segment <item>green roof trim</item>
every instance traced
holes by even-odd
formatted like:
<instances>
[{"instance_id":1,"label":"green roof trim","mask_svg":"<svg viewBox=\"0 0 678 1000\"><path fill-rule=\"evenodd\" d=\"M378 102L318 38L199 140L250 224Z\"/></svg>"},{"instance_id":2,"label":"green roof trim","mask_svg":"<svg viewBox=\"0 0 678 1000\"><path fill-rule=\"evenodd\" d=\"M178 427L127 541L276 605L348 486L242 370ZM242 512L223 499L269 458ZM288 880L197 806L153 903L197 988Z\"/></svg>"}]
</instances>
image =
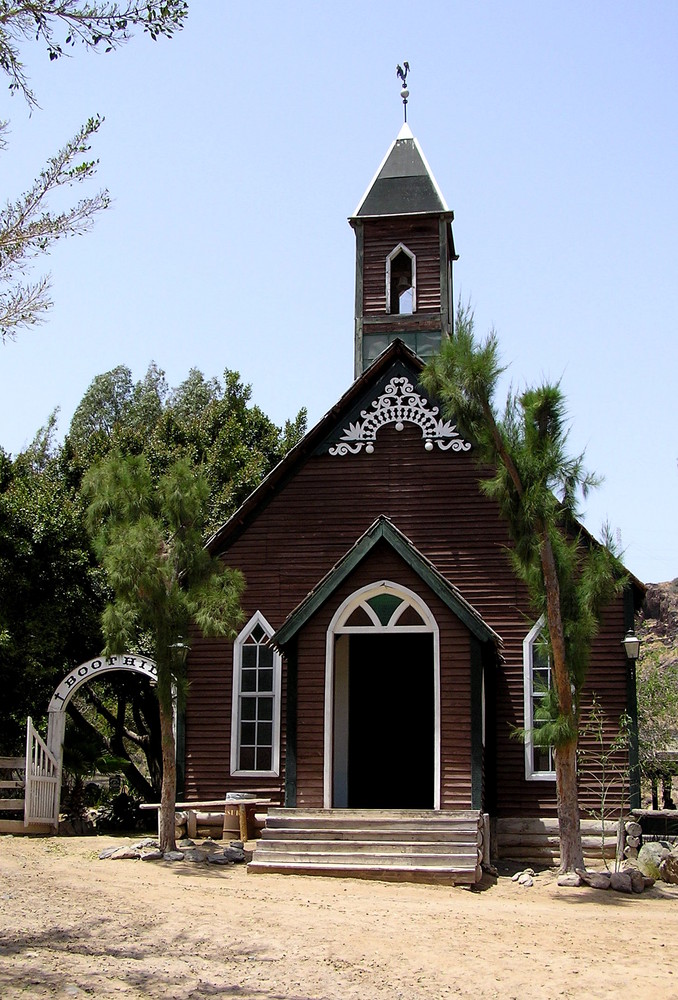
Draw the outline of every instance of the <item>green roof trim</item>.
<instances>
[{"instance_id":1,"label":"green roof trim","mask_svg":"<svg viewBox=\"0 0 678 1000\"><path fill-rule=\"evenodd\" d=\"M348 576L363 560L380 541L385 541L462 622L477 639L483 642L501 643L501 639L457 589L439 573L433 565L388 518L382 515L378 518L289 616L272 638L270 643L281 650L298 632Z\"/></svg>"}]
</instances>

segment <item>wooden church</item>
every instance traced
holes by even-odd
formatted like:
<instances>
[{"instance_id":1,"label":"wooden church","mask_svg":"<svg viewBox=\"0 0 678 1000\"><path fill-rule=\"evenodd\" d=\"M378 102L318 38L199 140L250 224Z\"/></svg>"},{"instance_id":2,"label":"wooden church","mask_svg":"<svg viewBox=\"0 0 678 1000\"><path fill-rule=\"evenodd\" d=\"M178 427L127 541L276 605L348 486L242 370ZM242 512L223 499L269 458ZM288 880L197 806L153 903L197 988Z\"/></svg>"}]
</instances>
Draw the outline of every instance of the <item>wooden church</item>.
<instances>
[{"instance_id":1,"label":"wooden church","mask_svg":"<svg viewBox=\"0 0 678 1000\"><path fill-rule=\"evenodd\" d=\"M458 881L477 880L491 827L495 853L510 830L537 831L546 853L555 851L556 786L552 752L511 738L514 726L529 727L550 671L536 644L541 628L507 559L508 533L494 503L481 495L473 448L418 383L424 362L453 331L453 218L416 139L405 123L350 220L356 236L355 380L343 396L209 541L211 551L245 574L245 624L234 642L192 637L184 753L186 797L204 799L247 790L285 808L271 810L253 866L277 870L378 871L448 872ZM605 710L611 740L622 712L635 710L635 686L623 643L641 593L635 582L607 611L594 646L588 686ZM596 804L582 789L582 809Z\"/></svg>"}]
</instances>

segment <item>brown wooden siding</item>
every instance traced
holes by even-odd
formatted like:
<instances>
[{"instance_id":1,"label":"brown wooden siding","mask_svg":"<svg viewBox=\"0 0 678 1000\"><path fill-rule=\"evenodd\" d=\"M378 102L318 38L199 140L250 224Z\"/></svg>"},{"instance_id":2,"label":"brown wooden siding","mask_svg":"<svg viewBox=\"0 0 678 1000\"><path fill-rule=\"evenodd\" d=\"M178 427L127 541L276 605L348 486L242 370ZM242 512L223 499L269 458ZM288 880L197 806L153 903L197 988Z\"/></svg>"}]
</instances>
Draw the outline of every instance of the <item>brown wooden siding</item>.
<instances>
[{"instance_id":1,"label":"brown wooden siding","mask_svg":"<svg viewBox=\"0 0 678 1000\"><path fill-rule=\"evenodd\" d=\"M441 312L440 273L440 251L438 218L405 223L402 219L393 222L382 220L364 223L363 294L362 312L366 315L386 313L386 298L385 281L387 257L399 243L404 243L416 257L416 313Z\"/></svg>"},{"instance_id":2,"label":"brown wooden siding","mask_svg":"<svg viewBox=\"0 0 678 1000\"><path fill-rule=\"evenodd\" d=\"M478 472L471 454L424 450L420 430L408 423L400 433L390 424L380 430L373 453L333 457L328 454L311 456L223 554L225 561L244 570L247 581L244 603L245 621L259 608L275 629L381 514L386 515L462 594L502 638L502 662L487 685L493 701L488 706L488 746L493 746L493 761L485 764L495 786L490 797L499 816L555 815L555 783L524 781L524 746L510 737L511 727L523 725L523 677L522 642L533 620L524 588L513 575L506 554L509 537L493 503L478 492ZM258 781L229 778L232 647L231 642L196 640L189 659L190 690L186 724L187 794L211 797L228 788L263 787ZM468 663L468 636L458 632L458 622L427 593L425 599L438 619L452 673L444 673L441 694L443 714L443 804L448 808L470 804L470 692L453 671ZM318 804L322 797L322 728L325 640L321 623L329 620L343 597L338 592L299 635L298 765L298 805ZM613 721L618 718L626 699L622 599L608 613L595 646L587 692L596 691ZM388 576L387 547L382 570L372 558L363 565L370 580ZM405 584L422 595L426 591L418 577ZM405 583L405 566L390 568ZM263 784L282 792L282 779Z\"/></svg>"}]
</instances>

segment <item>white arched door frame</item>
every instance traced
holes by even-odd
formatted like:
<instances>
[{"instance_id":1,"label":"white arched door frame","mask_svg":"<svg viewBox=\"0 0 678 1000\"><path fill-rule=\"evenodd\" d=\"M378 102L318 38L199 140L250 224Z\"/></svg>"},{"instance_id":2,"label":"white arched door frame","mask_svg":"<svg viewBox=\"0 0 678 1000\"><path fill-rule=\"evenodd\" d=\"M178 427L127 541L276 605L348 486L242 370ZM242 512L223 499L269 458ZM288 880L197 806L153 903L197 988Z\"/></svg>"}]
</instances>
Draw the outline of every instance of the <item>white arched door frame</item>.
<instances>
[{"instance_id":1,"label":"white arched door frame","mask_svg":"<svg viewBox=\"0 0 678 1000\"><path fill-rule=\"evenodd\" d=\"M433 635L434 701L434 809L440 809L440 788L441 766L440 737L440 649L438 625L427 604L413 591L391 581L381 580L362 587L345 599L335 613L328 627L326 639L325 700L324 711L324 808L331 808L333 804L334 752L334 697L336 636L344 634L396 634L400 632L427 633ZM345 624L357 606L370 598L380 594L389 594L403 599L413 606L424 622L423 626L397 626L396 621L385 626L376 622L371 626L346 626Z\"/></svg>"}]
</instances>

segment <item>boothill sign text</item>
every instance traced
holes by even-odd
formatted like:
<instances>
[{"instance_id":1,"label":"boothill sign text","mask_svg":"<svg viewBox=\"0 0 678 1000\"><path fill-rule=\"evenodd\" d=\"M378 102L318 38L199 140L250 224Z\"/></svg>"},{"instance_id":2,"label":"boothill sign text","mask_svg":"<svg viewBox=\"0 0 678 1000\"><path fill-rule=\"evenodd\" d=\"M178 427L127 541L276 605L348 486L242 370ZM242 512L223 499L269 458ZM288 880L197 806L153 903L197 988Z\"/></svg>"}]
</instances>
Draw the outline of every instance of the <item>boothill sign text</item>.
<instances>
[{"instance_id":1,"label":"boothill sign text","mask_svg":"<svg viewBox=\"0 0 678 1000\"><path fill-rule=\"evenodd\" d=\"M77 688L82 684L99 674L115 670L128 670L148 676L154 682L157 678L157 667L153 660L132 654L123 654L114 656L96 658L82 664L65 677L54 693L49 707L49 711L56 711L63 710Z\"/></svg>"}]
</instances>

